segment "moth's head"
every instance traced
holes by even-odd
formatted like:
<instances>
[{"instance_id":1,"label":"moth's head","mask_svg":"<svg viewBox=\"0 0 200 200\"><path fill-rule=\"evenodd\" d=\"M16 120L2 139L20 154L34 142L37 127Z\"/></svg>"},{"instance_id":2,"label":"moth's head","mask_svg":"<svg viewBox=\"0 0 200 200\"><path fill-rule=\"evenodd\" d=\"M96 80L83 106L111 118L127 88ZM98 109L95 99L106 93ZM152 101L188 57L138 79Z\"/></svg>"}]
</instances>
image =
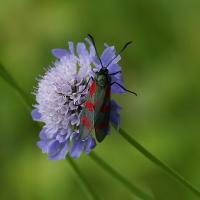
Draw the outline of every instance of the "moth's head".
<instances>
[{"instance_id":1,"label":"moth's head","mask_svg":"<svg viewBox=\"0 0 200 200\"><path fill-rule=\"evenodd\" d=\"M106 67L102 67L99 72L101 74L108 75L109 71Z\"/></svg>"},{"instance_id":2,"label":"moth's head","mask_svg":"<svg viewBox=\"0 0 200 200\"><path fill-rule=\"evenodd\" d=\"M100 68L102 69L98 72L97 76L96 80L97 78L97 84L102 87L105 87L109 81L108 69L106 68Z\"/></svg>"}]
</instances>

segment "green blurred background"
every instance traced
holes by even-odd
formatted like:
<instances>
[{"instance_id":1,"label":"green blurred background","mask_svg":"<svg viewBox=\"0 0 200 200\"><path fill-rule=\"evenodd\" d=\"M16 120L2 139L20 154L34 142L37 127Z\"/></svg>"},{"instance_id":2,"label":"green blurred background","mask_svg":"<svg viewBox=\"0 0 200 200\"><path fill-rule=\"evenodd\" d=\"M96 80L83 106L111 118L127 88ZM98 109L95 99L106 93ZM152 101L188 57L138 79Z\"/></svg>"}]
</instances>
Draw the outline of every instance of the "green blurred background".
<instances>
[{"instance_id":1,"label":"green blurred background","mask_svg":"<svg viewBox=\"0 0 200 200\"><path fill-rule=\"evenodd\" d=\"M200 134L200 105L200 0L169 1L165 0L108 0L95 1L91 0L82 1L70 0L55 1L23 0L0 0L0 60L18 82L30 95L34 104L34 97L31 93L36 85L36 76L44 74L45 68L55 60L49 51L54 48L66 48L69 40L76 41L83 41L88 32L95 36L98 48L102 51L104 42L116 45L118 50L126 41L133 40L134 44L127 49L122 56L121 64L126 87L138 92L138 98L128 94L114 97L123 107L121 115L123 127L147 148L162 160L166 162L194 184L200 189ZM53 162L48 160L36 145L39 130L36 123L32 121L30 116L20 98L1 78L0 81L0 200L15 199L19 200L90 199L79 179L66 161ZM113 131L113 134L95 149L96 153L117 169L131 181L150 193L154 194L159 200L193 200L197 199L192 193L164 173L135 150ZM83 155L76 162L87 177L92 186L102 199L136 199L121 185L107 174L87 156Z\"/></svg>"}]
</instances>

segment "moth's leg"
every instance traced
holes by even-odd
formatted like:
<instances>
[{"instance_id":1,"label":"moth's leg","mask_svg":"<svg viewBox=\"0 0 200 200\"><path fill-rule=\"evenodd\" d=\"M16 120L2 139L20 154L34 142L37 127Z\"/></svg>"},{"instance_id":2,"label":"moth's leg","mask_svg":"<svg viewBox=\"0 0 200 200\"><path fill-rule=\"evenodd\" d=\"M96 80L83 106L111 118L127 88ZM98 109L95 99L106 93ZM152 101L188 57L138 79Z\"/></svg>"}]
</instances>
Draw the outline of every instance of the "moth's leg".
<instances>
[{"instance_id":1,"label":"moth's leg","mask_svg":"<svg viewBox=\"0 0 200 200\"><path fill-rule=\"evenodd\" d=\"M69 97L71 96L68 96L62 93L56 93L64 97L70 99L68 100L73 100ZM65 102L64 105L65 105L69 102Z\"/></svg>"},{"instance_id":2,"label":"moth's leg","mask_svg":"<svg viewBox=\"0 0 200 200\"><path fill-rule=\"evenodd\" d=\"M131 91L127 89L120 84L116 82L112 82L114 83L111 83L111 86L115 84L116 84L123 89L123 90L133 94L137 96L137 93Z\"/></svg>"},{"instance_id":3,"label":"moth's leg","mask_svg":"<svg viewBox=\"0 0 200 200\"><path fill-rule=\"evenodd\" d=\"M75 103L74 105L76 106L80 106L84 104L86 101L87 100L83 101L82 103L78 104Z\"/></svg>"},{"instance_id":4,"label":"moth's leg","mask_svg":"<svg viewBox=\"0 0 200 200\"><path fill-rule=\"evenodd\" d=\"M79 92L76 93L79 94L85 91L88 86L90 81L95 79L92 77L90 77L83 90Z\"/></svg>"},{"instance_id":5,"label":"moth's leg","mask_svg":"<svg viewBox=\"0 0 200 200\"><path fill-rule=\"evenodd\" d=\"M119 73L121 73L121 71L119 71L115 72L108 75L115 75Z\"/></svg>"},{"instance_id":6,"label":"moth's leg","mask_svg":"<svg viewBox=\"0 0 200 200\"><path fill-rule=\"evenodd\" d=\"M65 98L68 97L68 99L72 101L73 99L70 98L70 96L67 96L61 93L57 93L60 95L64 96ZM80 106L85 103L85 101L79 104L73 104L76 106ZM65 102L64 105L65 105L69 102Z\"/></svg>"}]
</instances>

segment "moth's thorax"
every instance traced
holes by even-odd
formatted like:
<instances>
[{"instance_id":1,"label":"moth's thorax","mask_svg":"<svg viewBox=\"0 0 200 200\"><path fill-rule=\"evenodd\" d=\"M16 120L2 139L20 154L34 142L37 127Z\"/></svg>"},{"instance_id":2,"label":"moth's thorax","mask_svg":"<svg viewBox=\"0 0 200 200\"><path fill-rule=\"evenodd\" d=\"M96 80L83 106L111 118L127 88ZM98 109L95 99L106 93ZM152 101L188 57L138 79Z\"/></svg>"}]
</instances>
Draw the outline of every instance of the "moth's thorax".
<instances>
[{"instance_id":1,"label":"moth's thorax","mask_svg":"<svg viewBox=\"0 0 200 200\"><path fill-rule=\"evenodd\" d=\"M109 73L107 68L100 68L102 69L98 72L97 73L96 79L97 83L100 87L105 87L108 83L109 85L111 80L109 74L107 73Z\"/></svg>"}]
</instances>

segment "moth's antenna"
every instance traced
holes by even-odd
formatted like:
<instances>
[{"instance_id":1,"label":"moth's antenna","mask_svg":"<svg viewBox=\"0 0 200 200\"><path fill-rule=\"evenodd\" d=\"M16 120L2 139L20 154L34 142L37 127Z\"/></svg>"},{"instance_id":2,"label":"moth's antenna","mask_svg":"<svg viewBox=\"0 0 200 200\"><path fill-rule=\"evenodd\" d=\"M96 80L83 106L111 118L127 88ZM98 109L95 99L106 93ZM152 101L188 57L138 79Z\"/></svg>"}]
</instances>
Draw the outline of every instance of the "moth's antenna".
<instances>
[{"instance_id":1,"label":"moth's antenna","mask_svg":"<svg viewBox=\"0 0 200 200\"><path fill-rule=\"evenodd\" d=\"M126 91L133 94L137 96L137 93L134 92L127 89L120 84L116 82L114 82L109 85L111 86L115 84L117 85L125 91Z\"/></svg>"},{"instance_id":2,"label":"moth's antenna","mask_svg":"<svg viewBox=\"0 0 200 200\"><path fill-rule=\"evenodd\" d=\"M112 62L114 60L125 50L128 46L129 45L133 42L132 41L128 41L130 42L127 42L119 52L120 53L115 54L117 55L112 59L111 60L106 66L105 68L109 68L108 67Z\"/></svg>"},{"instance_id":3,"label":"moth's antenna","mask_svg":"<svg viewBox=\"0 0 200 200\"><path fill-rule=\"evenodd\" d=\"M88 36L92 42L92 43L94 47L98 58L102 67L103 68L104 68L101 60L97 50L94 38L89 34L88 35Z\"/></svg>"}]
</instances>

